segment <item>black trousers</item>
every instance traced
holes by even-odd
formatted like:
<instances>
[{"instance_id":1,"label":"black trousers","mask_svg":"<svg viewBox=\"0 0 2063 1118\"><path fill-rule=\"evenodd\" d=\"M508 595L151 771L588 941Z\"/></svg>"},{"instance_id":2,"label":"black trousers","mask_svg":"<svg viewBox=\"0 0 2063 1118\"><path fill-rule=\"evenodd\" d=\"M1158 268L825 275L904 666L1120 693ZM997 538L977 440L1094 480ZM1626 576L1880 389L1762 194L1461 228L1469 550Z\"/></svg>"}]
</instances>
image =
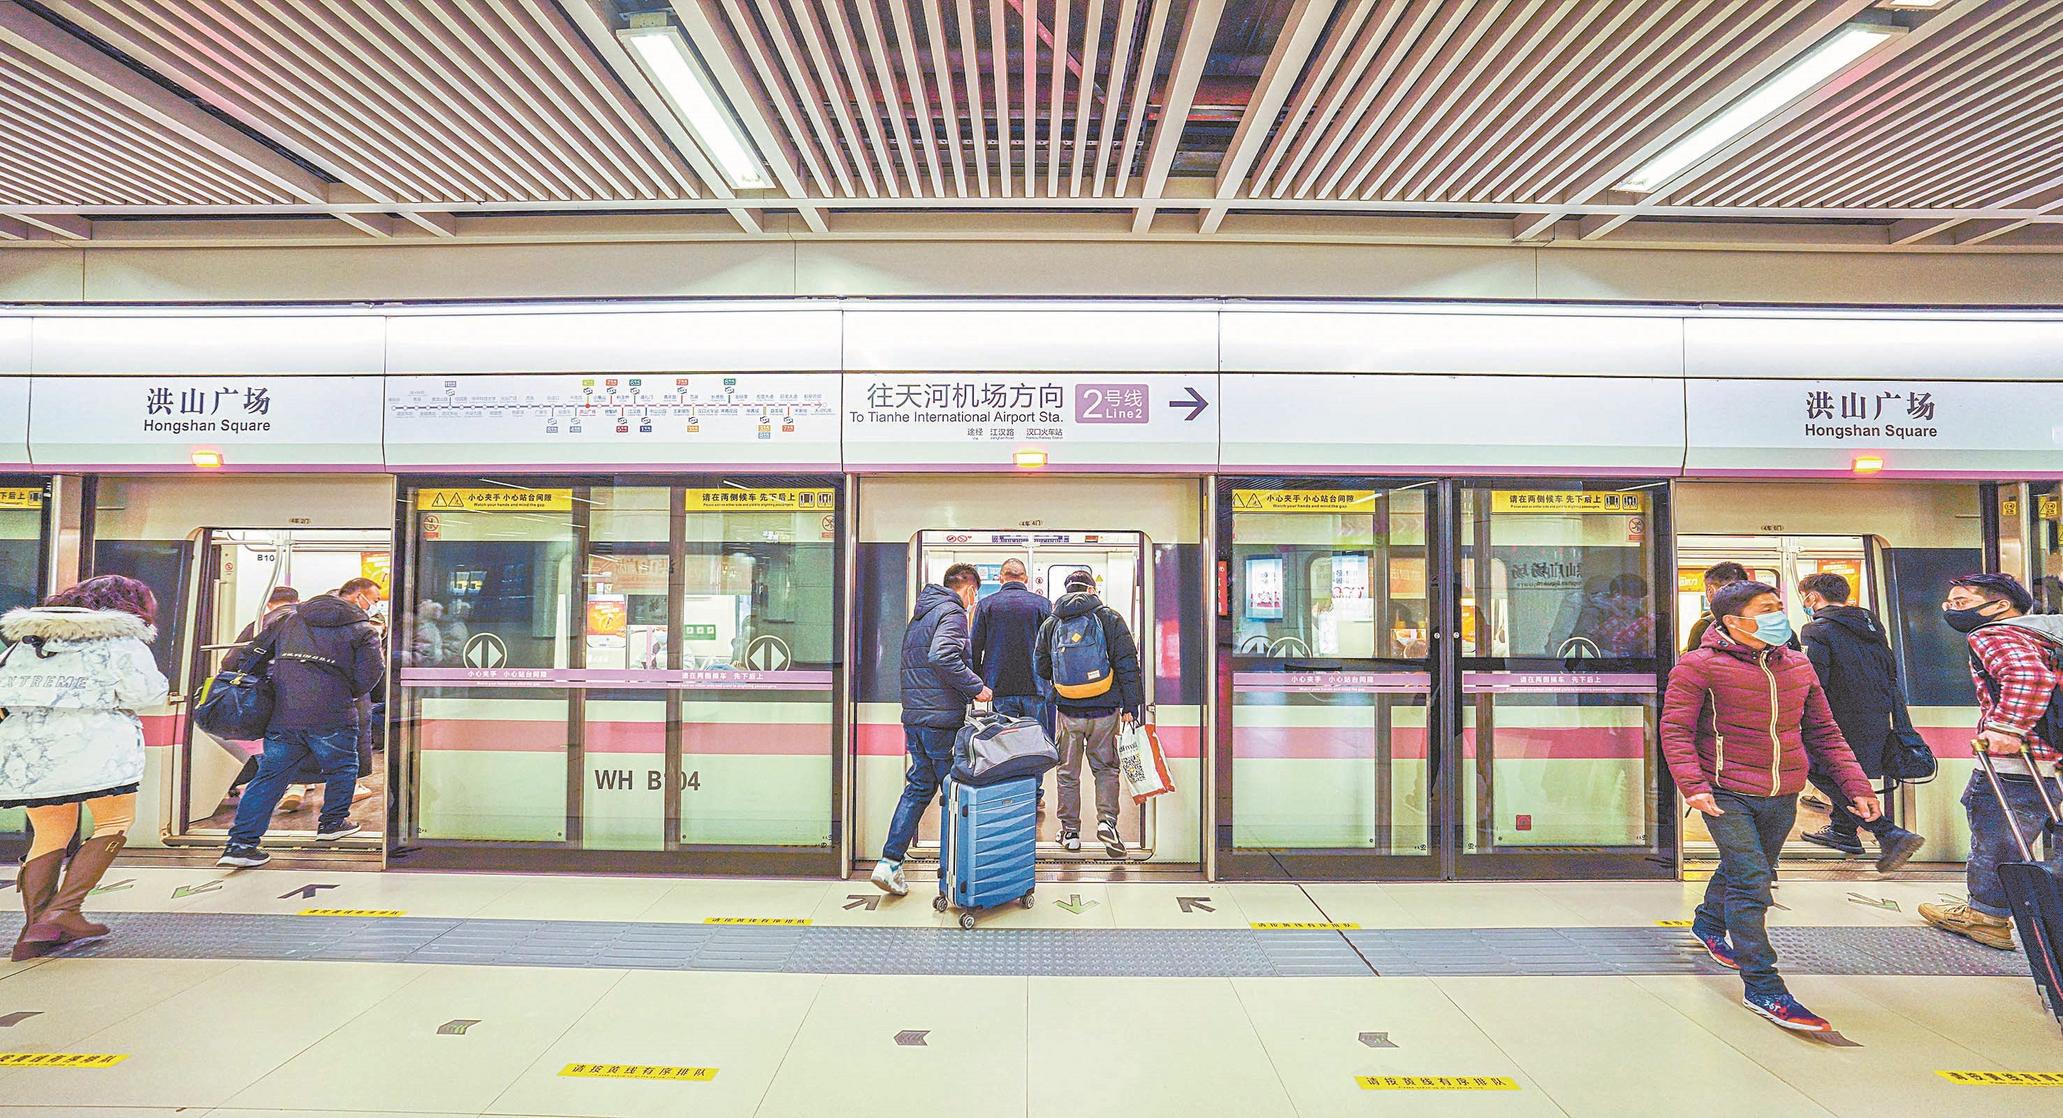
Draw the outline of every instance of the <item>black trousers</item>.
<instances>
[{"instance_id":1,"label":"black trousers","mask_svg":"<svg viewBox=\"0 0 2063 1118\"><path fill-rule=\"evenodd\" d=\"M1832 807L1830 822L1836 832L1852 836L1859 828L1879 836L1893 827L1891 798L1888 792L1879 791L1885 814L1873 821L1863 821L1849 809L1849 797L1832 776L1815 770L1808 772L1808 780L1827 800Z\"/></svg>"}]
</instances>

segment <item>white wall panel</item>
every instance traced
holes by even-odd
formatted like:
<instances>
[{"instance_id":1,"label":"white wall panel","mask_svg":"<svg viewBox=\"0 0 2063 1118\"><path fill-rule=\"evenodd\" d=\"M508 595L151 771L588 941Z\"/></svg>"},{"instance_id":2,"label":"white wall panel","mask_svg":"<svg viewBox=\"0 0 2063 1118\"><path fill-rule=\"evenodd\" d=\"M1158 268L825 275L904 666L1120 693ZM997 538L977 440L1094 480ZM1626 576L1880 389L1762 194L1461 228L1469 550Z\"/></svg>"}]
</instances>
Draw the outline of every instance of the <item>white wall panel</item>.
<instances>
[{"instance_id":1,"label":"white wall panel","mask_svg":"<svg viewBox=\"0 0 2063 1118\"><path fill-rule=\"evenodd\" d=\"M1685 324L1685 373L1694 377L2063 379L2063 318L2039 319L2008 317L1917 317L1888 313L1863 316L1819 316L1796 314L1761 316L1712 315L1690 318Z\"/></svg>"},{"instance_id":2,"label":"white wall panel","mask_svg":"<svg viewBox=\"0 0 2063 1118\"><path fill-rule=\"evenodd\" d=\"M643 309L583 308L502 309L493 312L395 315L388 321L386 369L398 373L440 373L780 371L836 371L840 360L840 315L834 303L803 303L788 306Z\"/></svg>"},{"instance_id":3,"label":"white wall panel","mask_svg":"<svg viewBox=\"0 0 2063 1118\"><path fill-rule=\"evenodd\" d=\"M1634 376L1677 376L1682 366L1682 321L1671 314L1597 315L1546 308L1528 310L1448 308L1435 312L1346 308L1252 309L1229 307L1221 314L1222 368L1226 371L1459 373L1544 373Z\"/></svg>"},{"instance_id":4,"label":"white wall panel","mask_svg":"<svg viewBox=\"0 0 2063 1118\"><path fill-rule=\"evenodd\" d=\"M1224 405L1220 457L1223 467L1321 473L1383 470L1486 474L1511 473L1666 475L1680 471L1683 458L1684 406L1681 382L1675 379L1579 377L1488 377L1321 374L1225 374L1220 377Z\"/></svg>"},{"instance_id":5,"label":"white wall panel","mask_svg":"<svg viewBox=\"0 0 2063 1118\"><path fill-rule=\"evenodd\" d=\"M32 342L34 369L38 374L179 374L378 373L384 370L384 320L373 314L170 315L45 315L35 318Z\"/></svg>"},{"instance_id":6,"label":"white wall panel","mask_svg":"<svg viewBox=\"0 0 2063 1118\"><path fill-rule=\"evenodd\" d=\"M29 463L28 446L28 434L31 388L31 379L21 376L0 376L0 468L25 466Z\"/></svg>"},{"instance_id":7,"label":"white wall panel","mask_svg":"<svg viewBox=\"0 0 2063 1118\"><path fill-rule=\"evenodd\" d=\"M31 369L31 348L32 320L27 317L0 317L0 376L28 373Z\"/></svg>"},{"instance_id":8,"label":"white wall panel","mask_svg":"<svg viewBox=\"0 0 2063 1118\"><path fill-rule=\"evenodd\" d=\"M1693 476L1800 476L1853 474L1857 458L1880 458L1882 476L1993 479L2063 477L2063 383L2014 383L1951 381L1718 380L1689 380L1687 473Z\"/></svg>"},{"instance_id":9,"label":"white wall panel","mask_svg":"<svg viewBox=\"0 0 2063 1118\"><path fill-rule=\"evenodd\" d=\"M1070 306L1030 304L1001 310L993 304L923 304L904 306L852 303L845 310L844 368L848 370L1147 371L1212 371L1218 367L1217 314L1211 306L1113 303Z\"/></svg>"}]
</instances>

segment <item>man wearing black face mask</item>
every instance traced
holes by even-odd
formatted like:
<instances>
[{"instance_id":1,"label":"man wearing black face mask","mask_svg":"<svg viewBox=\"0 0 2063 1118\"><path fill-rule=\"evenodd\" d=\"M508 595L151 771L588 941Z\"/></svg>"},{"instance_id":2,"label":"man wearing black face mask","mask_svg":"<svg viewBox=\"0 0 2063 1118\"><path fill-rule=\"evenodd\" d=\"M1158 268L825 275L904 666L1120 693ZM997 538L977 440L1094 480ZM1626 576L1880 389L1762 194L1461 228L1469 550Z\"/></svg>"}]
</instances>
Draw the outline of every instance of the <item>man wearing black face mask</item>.
<instances>
[{"instance_id":1,"label":"man wearing black face mask","mask_svg":"<svg viewBox=\"0 0 2063 1118\"><path fill-rule=\"evenodd\" d=\"M2063 796L2055 777L2063 735L2057 701L2059 653L2063 653L2063 615L2026 616L2034 598L2013 576L1988 572L1953 579L1943 606L1945 623L1969 636L1971 671L1982 713L1976 746L1990 754L2023 835L2039 835L2047 830L2048 816L2035 785L2036 779L2047 781L2053 799ZM1996 867L2018 857L2004 811L1981 770L1973 774L1961 798L1971 830L1971 853L1966 864L1967 905L1921 904L1918 910L1928 924L2004 951L2014 947L2007 900ZM2047 860L2063 868L2063 844L2048 842Z\"/></svg>"}]
</instances>

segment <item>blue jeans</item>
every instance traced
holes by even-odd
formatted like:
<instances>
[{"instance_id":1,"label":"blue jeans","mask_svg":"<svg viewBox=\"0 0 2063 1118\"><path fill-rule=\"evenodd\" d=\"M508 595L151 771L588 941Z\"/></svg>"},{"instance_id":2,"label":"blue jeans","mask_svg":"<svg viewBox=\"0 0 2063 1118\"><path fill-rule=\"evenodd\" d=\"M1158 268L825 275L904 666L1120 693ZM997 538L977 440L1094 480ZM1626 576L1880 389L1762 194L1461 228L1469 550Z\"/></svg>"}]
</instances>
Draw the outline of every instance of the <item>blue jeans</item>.
<instances>
[{"instance_id":1,"label":"blue jeans","mask_svg":"<svg viewBox=\"0 0 2063 1118\"><path fill-rule=\"evenodd\" d=\"M284 730L267 733L257 772L242 794L229 835L230 846L255 847L267 831L271 817L293 776L305 758L312 755L325 779L319 826L334 826L346 820L359 772L357 728L318 732Z\"/></svg>"},{"instance_id":2,"label":"blue jeans","mask_svg":"<svg viewBox=\"0 0 2063 1118\"><path fill-rule=\"evenodd\" d=\"M1971 836L1971 852L1966 864L1966 881L1970 907L1985 914L2002 917L2010 916L2007 897L1998 877L1998 865L2022 860L2003 811L1982 769L1973 773L1961 798L1968 819ZM2037 852L2049 818L2030 776L2001 775L2001 781L2023 835ZM2053 834L2047 844L2047 861L2063 869L2063 844ZM2063 790L2056 779L2046 781L2053 801L2063 808Z\"/></svg>"},{"instance_id":3,"label":"blue jeans","mask_svg":"<svg viewBox=\"0 0 2063 1118\"><path fill-rule=\"evenodd\" d=\"M1706 828L1719 849L1719 862L1693 920L1693 931L1701 936L1723 935L1728 937L1748 994L1766 998L1788 992L1776 968L1776 953L1768 938L1765 919L1772 901L1771 884L1782 847L1794 823L1797 809L1797 796L1757 797L1716 790L1713 797L1725 814L1705 817Z\"/></svg>"},{"instance_id":4,"label":"blue jeans","mask_svg":"<svg viewBox=\"0 0 2063 1118\"><path fill-rule=\"evenodd\" d=\"M899 863L905 859L909 845L913 841L923 814L938 794L953 764L953 750L959 729L905 726L908 761L905 786L892 818L882 854L883 860Z\"/></svg>"}]
</instances>

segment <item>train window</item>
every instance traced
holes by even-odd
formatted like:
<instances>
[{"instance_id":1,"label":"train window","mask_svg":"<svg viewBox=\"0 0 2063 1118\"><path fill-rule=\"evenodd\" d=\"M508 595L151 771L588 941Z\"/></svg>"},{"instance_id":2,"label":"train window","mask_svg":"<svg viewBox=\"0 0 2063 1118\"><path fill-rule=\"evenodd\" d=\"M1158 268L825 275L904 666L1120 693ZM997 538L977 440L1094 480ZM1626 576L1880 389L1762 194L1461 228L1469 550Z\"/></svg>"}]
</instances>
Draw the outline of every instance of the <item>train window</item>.
<instances>
[{"instance_id":1,"label":"train window","mask_svg":"<svg viewBox=\"0 0 2063 1118\"><path fill-rule=\"evenodd\" d=\"M151 588L158 604L157 629L160 635L151 647L159 668L165 674L175 695L185 692L179 634L186 632L186 580L194 549L191 540L137 540L103 539L94 542L93 574L120 574L140 580Z\"/></svg>"}]
</instances>

